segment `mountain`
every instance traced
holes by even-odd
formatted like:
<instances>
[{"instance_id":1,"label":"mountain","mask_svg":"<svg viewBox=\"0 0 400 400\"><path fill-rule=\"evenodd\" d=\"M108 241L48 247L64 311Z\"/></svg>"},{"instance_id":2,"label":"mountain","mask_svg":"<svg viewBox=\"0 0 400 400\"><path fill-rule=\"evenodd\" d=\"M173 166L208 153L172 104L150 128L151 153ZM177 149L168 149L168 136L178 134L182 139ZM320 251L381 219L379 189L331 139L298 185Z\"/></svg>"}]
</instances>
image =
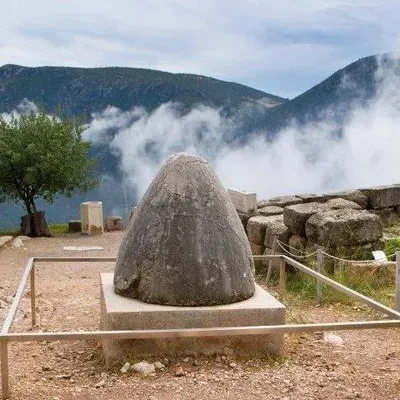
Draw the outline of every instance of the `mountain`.
<instances>
[{"instance_id":1,"label":"mountain","mask_svg":"<svg viewBox=\"0 0 400 400\"><path fill-rule=\"evenodd\" d=\"M136 106L143 106L150 112L162 104L169 102L176 102L181 104L184 109L189 109L198 103L218 108L225 107L230 111L239 108L243 102L266 108L278 105L288 100L237 83L227 82L204 76L188 74L177 74L148 69L115 67L105 68L38 67L26 67L15 65L5 65L0 68L0 113L9 112L17 107L23 99L27 99L37 104L42 104L51 112L60 104L67 115L82 114L89 117L92 112L103 111L107 106L112 105L126 111Z\"/></svg>"},{"instance_id":2,"label":"mountain","mask_svg":"<svg viewBox=\"0 0 400 400\"><path fill-rule=\"evenodd\" d=\"M268 110L255 121L254 125L266 131L271 134L275 134L295 120L300 125L310 122L317 122L329 118L333 118L340 128L348 118L354 106L365 106L375 95L381 81L386 72L400 76L400 60L389 53L381 55L362 58L342 68L320 83L290 101L283 103L278 107Z\"/></svg>"},{"instance_id":3,"label":"mountain","mask_svg":"<svg viewBox=\"0 0 400 400\"><path fill-rule=\"evenodd\" d=\"M0 113L8 113L16 109L26 99L38 105L44 105L51 113L60 104L66 115L83 114L89 121L92 113L102 111L108 106L114 106L124 111L137 106L144 107L149 113L164 103L171 102L179 104L181 113L185 113L197 105L205 105L220 109L226 115L231 115L245 105L247 114L253 114L253 110L260 112L283 103L288 100L237 83L227 82L204 76L188 74L176 74L148 69L115 67L109 68L32 67L13 65L5 65L0 68ZM58 198L54 205L42 205L46 212L50 222L79 218L79 202L87 200L103 200L106 214L126 214L137 199L125 193L118 167L118 159L110 150L107 145L94 145L92 152L96 156L98 174L107 177L99 188L85 195L76 195L72 199ZM0 226L18 225L20 216L23 212L22 208L14 204L8 203L0 205Z\"/></svg>"}]
</instances>

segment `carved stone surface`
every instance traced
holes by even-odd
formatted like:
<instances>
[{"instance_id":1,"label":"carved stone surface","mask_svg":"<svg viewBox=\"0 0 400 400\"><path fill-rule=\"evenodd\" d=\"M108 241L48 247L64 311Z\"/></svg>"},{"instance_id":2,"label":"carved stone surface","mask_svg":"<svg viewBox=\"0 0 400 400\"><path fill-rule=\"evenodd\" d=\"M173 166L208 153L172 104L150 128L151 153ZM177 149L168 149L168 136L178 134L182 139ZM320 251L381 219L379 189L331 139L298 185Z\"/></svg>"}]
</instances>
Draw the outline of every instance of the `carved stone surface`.
<instances>
[{"instance_id":1,"label":"carved stone surface","mask_svg":"<svg viewBox=\"0 0 400 400\"><path fill-rule=\"evenodd\" d=\"M200 158L184 154L178 154L170 158L163 166L147 190L130 221L120 247L115 270L114 285L116 293L151 303L182 306L194 306L227 304L243 300L252 296L255 290L254 267L249 243L238 215L224 188L207 162Z\"/></svg>"}]
</instances>

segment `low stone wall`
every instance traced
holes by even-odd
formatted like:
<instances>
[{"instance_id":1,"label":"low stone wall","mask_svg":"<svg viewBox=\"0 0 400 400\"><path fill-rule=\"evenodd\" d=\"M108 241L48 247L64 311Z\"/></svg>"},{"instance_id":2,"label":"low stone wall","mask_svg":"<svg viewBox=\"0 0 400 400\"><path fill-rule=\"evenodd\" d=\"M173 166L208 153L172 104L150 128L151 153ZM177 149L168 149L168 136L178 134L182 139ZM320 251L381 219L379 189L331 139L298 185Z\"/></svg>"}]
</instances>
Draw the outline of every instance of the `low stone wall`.
<instances>
[{"instance_id":1,"label":"low stone wall","mask_svg":"<svg viewBox=\"0 0 400 400\"><path fill-rule=\"evenodd\" d=\"M250 214L238 213L247 232L253 253L257 255L270 254L278 249L273 249L275 237L281 241L295 248L304 250L310 248L322 247L334 254L353 254L356 249L378 250L383 248L383 228L396 223L400 221L400 185L385 186L322 194L310 194L276 197L271 199L258 201L256 211Z\"/></svg>"}]
</instances>

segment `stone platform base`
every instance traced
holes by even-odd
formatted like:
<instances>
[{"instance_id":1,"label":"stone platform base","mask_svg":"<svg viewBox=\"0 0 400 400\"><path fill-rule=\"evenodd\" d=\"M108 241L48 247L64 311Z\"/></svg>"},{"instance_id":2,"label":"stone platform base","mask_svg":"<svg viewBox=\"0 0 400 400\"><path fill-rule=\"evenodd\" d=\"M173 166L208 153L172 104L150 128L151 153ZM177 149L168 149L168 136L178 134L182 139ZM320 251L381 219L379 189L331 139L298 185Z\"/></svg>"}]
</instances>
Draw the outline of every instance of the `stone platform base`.
<instances>
[{"instance_id":1,"label":"stone platform base","mask_svg":"<svg viewBox=\"0 0 400 400\"><path fill-rule=\"evenodd\" d=\"M100 330L107 330L176 329L183 328L201 328L245 326L276 325L285 324L285 318L286 308L258 285L253 297L244 301L220 306L182 307L151 304L117 295L114 291L112 273L102 273L101 278L101 307ZM283 354L283 334L271 334L269 335L256 335L186 338L111 340L104 340L103 344L105 359L108 366L118 361L122 361L127 358L139 359L143 356L213 354L223 353L224 347L231 347L237 355L262 356L266 354L276 356Z\"/></svg>"}]
</instances>

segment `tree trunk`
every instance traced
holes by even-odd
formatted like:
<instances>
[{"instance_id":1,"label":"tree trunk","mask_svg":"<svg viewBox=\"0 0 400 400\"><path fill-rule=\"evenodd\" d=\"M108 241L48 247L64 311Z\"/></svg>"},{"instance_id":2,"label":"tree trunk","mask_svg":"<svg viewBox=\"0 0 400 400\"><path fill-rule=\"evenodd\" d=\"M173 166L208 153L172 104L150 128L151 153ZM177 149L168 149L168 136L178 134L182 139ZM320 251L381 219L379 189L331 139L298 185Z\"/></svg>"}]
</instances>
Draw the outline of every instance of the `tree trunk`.
<instances>
[{"instance_id":1,"label":"tree trunk","mask_svg":"<svg viewBox=\"0 0 400 400\"><path fill-rule=\"evenodd\" d=\"M52 236L48 227L46 220L44 211L40 211L25 215L21 219L21 227L23 235L34 237L43 236L48 237Z\"/></svg>"}]
</instances>

